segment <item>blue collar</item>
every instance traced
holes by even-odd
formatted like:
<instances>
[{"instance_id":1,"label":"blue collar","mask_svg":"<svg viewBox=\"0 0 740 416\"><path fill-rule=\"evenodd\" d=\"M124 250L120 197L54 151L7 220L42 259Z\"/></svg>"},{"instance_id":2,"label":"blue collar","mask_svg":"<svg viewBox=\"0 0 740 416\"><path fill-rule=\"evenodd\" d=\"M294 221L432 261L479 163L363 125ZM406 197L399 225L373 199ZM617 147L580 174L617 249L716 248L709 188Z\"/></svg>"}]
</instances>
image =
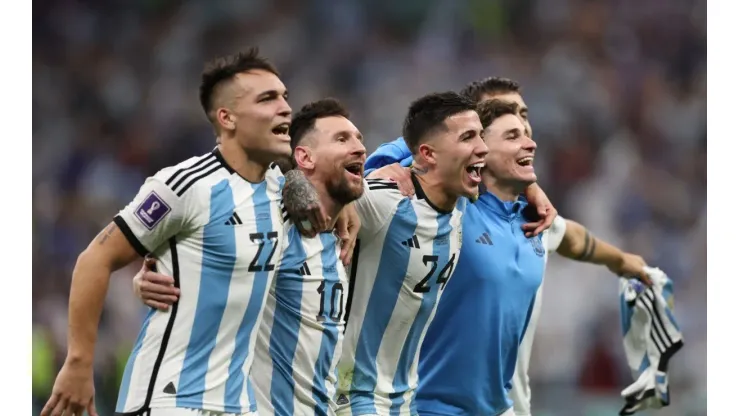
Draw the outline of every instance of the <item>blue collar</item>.
<instances>
[{"instance_id":1,"label":"blue collar","mask_svg":"<svg viewBox=\"0 0 740 416\"><path fill-rule=\"evenodd\" d=\"M527 199L522 195L519 196L516 201L503 201L494 194L490 192L488 192L484 185L481 183L479 187L480 194L479 201L489 207L498 215L504 218L514 218L522 215L523 210L527 205Z\"/></svg>"}]
</instances>

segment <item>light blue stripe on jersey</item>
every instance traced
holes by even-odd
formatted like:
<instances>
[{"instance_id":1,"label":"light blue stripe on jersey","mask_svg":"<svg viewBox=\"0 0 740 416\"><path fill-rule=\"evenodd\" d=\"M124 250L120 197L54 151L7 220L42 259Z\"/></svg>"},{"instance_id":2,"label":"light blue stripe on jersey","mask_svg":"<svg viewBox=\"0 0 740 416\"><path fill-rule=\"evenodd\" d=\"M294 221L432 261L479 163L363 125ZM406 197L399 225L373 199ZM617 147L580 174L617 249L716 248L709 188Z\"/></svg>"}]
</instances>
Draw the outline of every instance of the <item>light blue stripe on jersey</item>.
<instances>
[{"instance_id":1,"label":"light blue stripe on jersey","mask_svg":"<svg viewBox=\"0 0 740 416\"><path fill-rule=\"evenodd\" d=\"M224 179L211 188L210 215L209 223L203 228L203 255L198 297L190 339L185 355L182 372L180 376L176 403L177 407L199 408L202 404L209 358L216 344L216 339L227 301L230 283L236 259L236 247L235 230L233 226L224 225L224 221L231 216L235 207L231 188L228 180Z\"/></svg>"},{"instance_id":2,"label":"light blue stripe on jersey","mask_svg":"<svg viewBox=\"0 0 740 416\"><path fill-rule=\"evenodd\" d=\"M354 398L355 391L366 392L373 392L376 386L378 375L376 361L382 339L393 312L406 276L410 253L410 248L403 246L399 243L413 237L416 227L417 217L410 199L405 198L398 204L397 209L389 225L381 254L379 265L374 284L368 302L367 311L364 317L357 343L355 354L355 364L350 391L351 397L350 401L353 414L360 414L359 406L367 406L367 400L372 401L372 396ZM373 406L373 413L377 413Z\"/></svg>"},{"instance_id":3,"label":"light blue stripe on jersey","mask_svg":"<svg viewBox=\"0 0 740 416\"><path fill-rule=\"evenodd\" d=\"M439 275L446 272L445 267L449 260L450 243L451 235L450 215L440 215L437 219L438 230L433 244L432 255L436 256L438 260L436 274L429 281L430 290L423 294L421 305L412 324L402 349L396 373L393 382L393 390L399 394L391 396L391 402L390 415L395 416L400 414L400 408L404 401L403 394L409 390L408 379L412 364L420 343L423 330L428 323L436 302L441 285L435 283Z\"/></svg>"},{"instance_id":4,"label":"light blue stripe on jersey","mask_svg":"<svg viewBox=\"0 0 740 416\"><path fill-rule=\"evenodd\" d=\"M315 410L316 416L327 416L329 398L326 389L326 381L334 357L334 353L338 340L338 332L337 323L330 318L323 322L323 334L320 349L314 370L313 389L313 396L316 402ZM322 270L325 292L323 309L329 316L334 311L339 311L339 320L344 319L342 310L344 291L341 289L339 298L335 298L334 285L341 285L337 269L336 242L336 237L328 233L321 233L320 237L322 244Z\"/></svg>"},{"instance_id":5,"label":"light blue stripe on jersey","mask_svg":"<svg viewBox=\"0 0 740 416\"><path fill-rule=\"evenodd\" d=\"M269 349L273 364L273 372L282 372L271 377L271 399L276 415L292 415L294 411L294 393L293 362L298 341L299 329L301 324L300 315L303 290L301 275L295 278L283 277L288 273L300 273L299 270L286 270L280 269L278 278L281 279L281 290L276 292L276 303L273 326L270 337L270 345ZM287 265L303 265L307 256L301 240L301 236L296 227L292 226L287 237L290 242L283 255L282 264Z\"/></svg>"},{"instance_id":6,"label":"light blue stripe on jersey","mask_svg":"<svg viewBox=\"0 0 740 416\"><path fill-rule=\"evenodd\" d=\"M262 234L264 245L258 260L260 270L255 272L252 278L252 289L248 305L239 327L236 335L234 352L229 365L229 370L225 391L225 406L224 411L228 413L243 413L240 403L241 392L246 388L249 401L249 412L256 412L256 404L254 400L254 396L244 384L245 380L244 374L242 369L249 353L250 337L262 311L269 274L270 270L265 270L270 260L270 255L273 251L273 245L278 243L278 238L269 238L268 233L273 231L271 209L272 205L267 194L267 181L257 184L252 184L254 211L256 222L257 233Z\"/></svg>"},{"instance_id":7,"label":"light blue stripe on jersey","mask_svg":"<svg viewBox=\"0 0 740 416\"><path fill-rule=\"evenodd\" d=\"M156 310L150 308L145 318L125 368L120 387L119 394L116 406L116 412L125 413L125 407L131 380L131 374L139 352L143 344L143 341L146 335L149 323Z\"/></svg>"}]
</instances>

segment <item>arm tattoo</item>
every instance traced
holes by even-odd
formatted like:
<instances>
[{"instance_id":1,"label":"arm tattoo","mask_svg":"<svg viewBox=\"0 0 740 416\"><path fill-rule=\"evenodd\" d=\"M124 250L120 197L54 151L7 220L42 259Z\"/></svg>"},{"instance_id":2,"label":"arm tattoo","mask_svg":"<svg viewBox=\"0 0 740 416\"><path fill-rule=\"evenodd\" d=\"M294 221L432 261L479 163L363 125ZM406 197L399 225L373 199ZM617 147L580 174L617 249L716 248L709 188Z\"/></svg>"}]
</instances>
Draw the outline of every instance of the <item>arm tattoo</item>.
<instances>
[{"instance_id":1,"label":"arm tattoo","mask_svg":"<svg viewBox=\"0 0 740 416\"><path fill-rule=\"evenodd\" d=\"M319 204L319 197L317 191L301 171L293 169L285 174L285 184L283 190L283 203L289 214L295 218L301 219L306 218L308 212L316 208Z\"/></svg>"},{"instance_id":2,"label":"arm tattoo","mask_svg":"<svg viewBox=\"0 0 740 416\"><path fill-rule=\"evenodd\" d=\"M98 241L100 245L106 244L105 243L113 233L115 231L116 225L114 224L110 224L104 231L99 234Z\"/></svg>"},{"instance_id":3,"label":"arm tattoo","mask_svg":"<svg viewBox=\"0 0 740 416\"><path fill-rule=\"evenodd\" d=\"M596 239L591 236L590 232L586 231L584 241L584 248L583 253L576 260L583 261L589 261L593 256L596 244Z\"/></svg>"}]
</instances>

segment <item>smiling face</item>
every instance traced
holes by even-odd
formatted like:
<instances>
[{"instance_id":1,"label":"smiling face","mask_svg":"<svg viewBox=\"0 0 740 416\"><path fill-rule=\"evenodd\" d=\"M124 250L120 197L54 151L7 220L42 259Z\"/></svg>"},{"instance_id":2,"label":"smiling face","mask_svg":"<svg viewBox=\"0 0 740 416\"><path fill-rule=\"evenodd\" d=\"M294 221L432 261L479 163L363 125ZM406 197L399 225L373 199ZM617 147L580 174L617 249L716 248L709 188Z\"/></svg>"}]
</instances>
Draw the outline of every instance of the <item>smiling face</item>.
<instances>
[{"instance_id":1,"label":"smiling face","mask_svg":"<svg viewBox=\"0 0 740 416\"><path fill-rule=\"evenodd\" d=\"M470 110L452 115L445 120L444 126L430 142L424 145L432 148L435 154L436 167L443 182L447 194L472 198L478 195L478 186L481 181L480 171L483 166L488 150L481 136L483 131L479 115L474 111Z\"/></svg>"},{"instance_id":2,"label":"smiling face","mask_svg":"<svg viewBox=\"0 0 740 416\"><path fill-rule=\"evenodd\" d=\"M306 146L309 147L312 155L313 165L312 173L317 181L324 183L329 194L334 200L342 204L348 203L360 197L364 189L363 182L366 153L361 133L350 120L342 116L332 116L316 119L314 129L307 135Z\"/></svg>"},{"instance_id":3,"label":"smiling face","mask_svg":"<svg viewBox=\"0 0 740 416\"><path fill-rule=\"evenodd\" d=\"M525 125L518 115L510 114L505 114L498 117L486 128L484 135L489 151L486 160L486 168L498 181L514 183L520 186L526 186L537 181L537 177L534 170L534 160L536 144L527 134Z\"/></svg>"}]
</instances>

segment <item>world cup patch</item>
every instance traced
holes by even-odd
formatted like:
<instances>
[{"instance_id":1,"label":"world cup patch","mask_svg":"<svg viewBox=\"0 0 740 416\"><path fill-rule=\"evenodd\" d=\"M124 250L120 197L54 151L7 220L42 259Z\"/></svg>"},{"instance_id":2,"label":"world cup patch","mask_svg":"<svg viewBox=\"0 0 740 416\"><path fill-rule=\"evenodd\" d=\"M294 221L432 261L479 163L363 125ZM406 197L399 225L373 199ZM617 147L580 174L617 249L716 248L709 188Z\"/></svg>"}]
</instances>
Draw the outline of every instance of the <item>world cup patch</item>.
<instances>
[{"instance_id":1,"label":"world cup patch","mask_svg":"<svg viewBox=\"0 0 740 416\"><path fill-rule=\"evenodd\" d=\"M541 257L545 255L545 250L541 240L540 236L536 236L529 238L530 243L535 253L536 254Z\"/></svg>"},{"instance_id":2,"label":"world cup patch","mask_svg":"<svg viewBox=\"0 0 740 416\"><path fill-rule=\"evenodd\" d=\"M152 191L137 208L135 212L136 217L151 231L171 210L169 206L156 192Z\"/></svg>"}]
</instances>

